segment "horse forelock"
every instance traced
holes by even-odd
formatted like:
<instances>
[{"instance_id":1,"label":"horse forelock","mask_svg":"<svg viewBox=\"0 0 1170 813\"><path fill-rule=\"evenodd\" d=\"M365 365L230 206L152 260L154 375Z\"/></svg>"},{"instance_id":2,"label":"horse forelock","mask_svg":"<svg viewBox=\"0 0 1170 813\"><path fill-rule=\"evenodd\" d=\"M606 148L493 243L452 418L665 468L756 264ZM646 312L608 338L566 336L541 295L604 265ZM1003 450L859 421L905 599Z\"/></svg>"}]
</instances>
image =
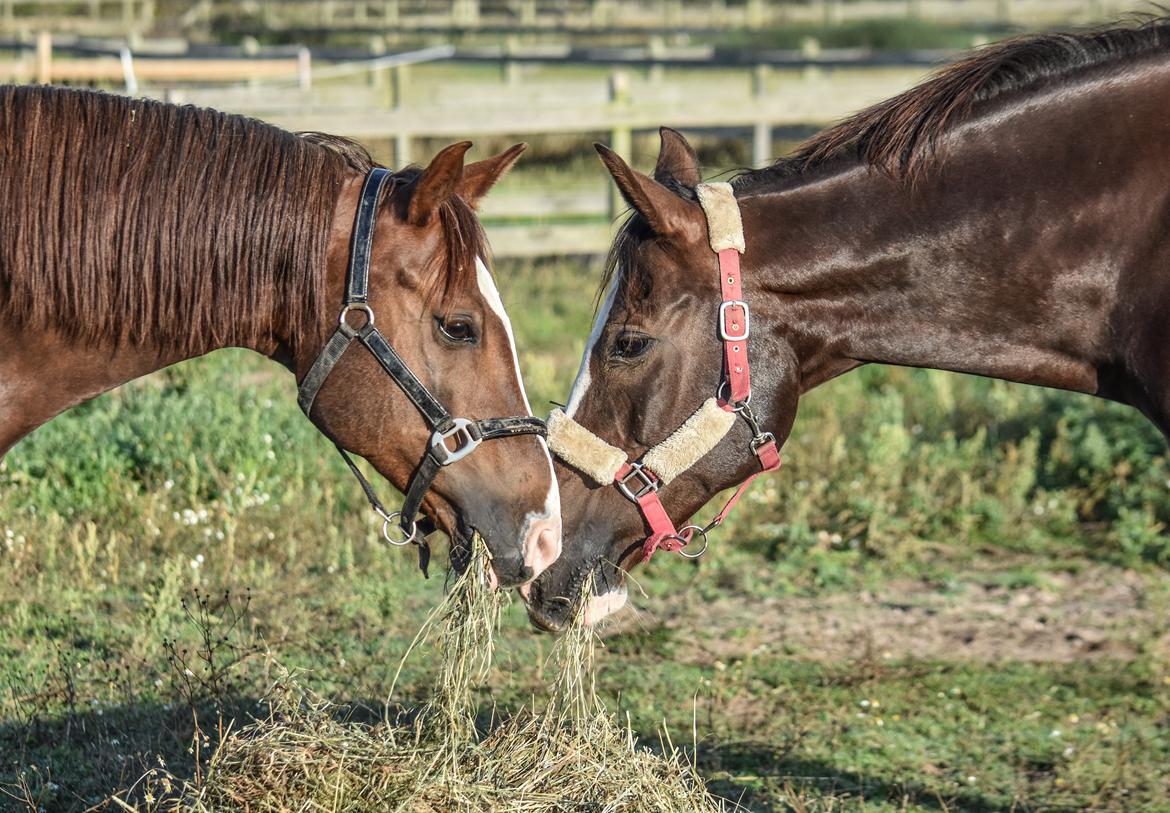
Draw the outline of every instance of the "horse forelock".
<instances>
[{"instance_id":1,"label":"horse forelock","mask_svg":"<svg viewBox=\"0 0 1170 813\"><path fill-rule=\"evenodd\" d=\"M485 232L472 206L457 195L452 195L439 205L437 214L442 234L442 251L435 254L424 271L425 296L445 310L453 301L457 294L476 290L477 260L490 265L490 251ZM415 164L395 171L393 178L395 183L391 196L400 197L399 208L405 212L416 181L423 175L423 169Z\"/></svg>"},{"instance_id":2,"label":"horse forelock","mask_svg":"<svg viewBox=\"0 0 1170 813\"><path fill-rule=\"evenodd\" d=\"M595 296L595 312L599 309L613 285L616 299L625 302L645 302L651 293L653 280L649 269L638 261L638 250L642 242L656 238L646 218L636 211L631 211L619 227L606 257L601 283Z\"/></svg>"}]
</instances>

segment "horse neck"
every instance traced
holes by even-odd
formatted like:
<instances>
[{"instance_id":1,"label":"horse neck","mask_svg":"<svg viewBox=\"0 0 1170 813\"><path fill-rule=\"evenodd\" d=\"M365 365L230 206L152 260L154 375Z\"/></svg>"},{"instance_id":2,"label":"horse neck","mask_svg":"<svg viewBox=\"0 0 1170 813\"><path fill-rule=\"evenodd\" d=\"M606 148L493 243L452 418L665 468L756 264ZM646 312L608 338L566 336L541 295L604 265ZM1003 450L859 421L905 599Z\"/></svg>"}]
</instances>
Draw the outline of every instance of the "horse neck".
<instances>
[{"instance_id":1,"label":"horse neck","mask_svg":"<svg viewBox=\"0 0 1170 813\"><path fill-rule=\"evenodd\" d=\"M769 317L797 351L803 391L860 364L874 362L942 369L1098 394L1119 359L1127 322L1119 318L1122 276L1158 258L1165 244L1165 213L1170 184L1169 126L1164 113L1170 103L1170 69L1160 66L1002 104L953 132L941 145L945 162L911 183L862 166L841 167L817 180L800 179L790 189L741 196L748 243L744 274L770 292Z\"/></svg>"}]
</instances>

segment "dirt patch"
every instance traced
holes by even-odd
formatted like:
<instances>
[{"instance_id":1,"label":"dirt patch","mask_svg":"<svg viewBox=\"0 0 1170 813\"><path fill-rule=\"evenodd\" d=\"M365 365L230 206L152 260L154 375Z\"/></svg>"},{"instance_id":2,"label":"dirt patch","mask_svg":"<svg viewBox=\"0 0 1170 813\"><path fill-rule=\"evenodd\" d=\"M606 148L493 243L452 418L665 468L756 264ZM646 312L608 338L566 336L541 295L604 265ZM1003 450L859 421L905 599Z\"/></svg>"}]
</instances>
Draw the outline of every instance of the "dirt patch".
<instances>
[{"instance_id":1,"label":"dirt patch","mask_svg":"<svg viewBox=\"0 0 1170 813\"><path fill-rule=\"evenodd\" d=\"M894 582L877 592L837 593L816 597L762 598L733 595L697 606L675 601L620 615L611 634L661 624L679 633L691 645L679 648L678 657L689 662L708 663L746 656L763 648L810 660L837 661L855 658L867 652L884 659L906 659L1062 662L1101 657L1128 660L1143 652L1170 657L1170 577L1160 579L1118 569L1090 568L1076 574L1045 574L1041 586L1005 587L972 583L946 590L922 581Z\"/></svg>"}]
</instances>

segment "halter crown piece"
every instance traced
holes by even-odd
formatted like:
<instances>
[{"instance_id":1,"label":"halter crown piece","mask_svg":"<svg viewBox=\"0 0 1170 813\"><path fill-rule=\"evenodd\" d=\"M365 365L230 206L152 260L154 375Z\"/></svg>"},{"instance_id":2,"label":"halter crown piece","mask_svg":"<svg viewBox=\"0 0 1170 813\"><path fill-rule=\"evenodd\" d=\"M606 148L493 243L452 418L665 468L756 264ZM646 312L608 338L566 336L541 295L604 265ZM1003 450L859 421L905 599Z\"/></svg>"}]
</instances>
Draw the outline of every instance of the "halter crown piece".
<instances>
[{"instance_id":1,"label":"halter crown piece","mask_svg":"<svg viewBox=\"0 0 1170 813\"><path fill-rule=\"evenodd\" d=\"M630 462L626 454L578 424L561 409L553 411L548 421L548 445L561 459L602 485L612 484L639 508L651 532L642 544L642 562L648 562L659 548L694 558L706 551L709 532L721 525L748 487L761 474L778 470L782 464L775 436L762 431L750 406L751 388L746 344L750 335L750 308L743 297L740 258L745 246L740 210L728 183L699 184L695 189L707 220L710 246L719 258L721 300L717 313L718 332L723 346L723 378L715 396L707 399L673 434L645 453L639 461ZM704 526L686 525L678 531L660 501L659 490L710 452L731 429L737 415L743 418L754 435L749 445L761 468L740 485L720 512ZM693 554L685 550L696 535L702 536L703 547Z\"/></svg>"},{"instance_id":2,"label":"halter crown piece","mask_svg":"<svg viewBox=\"0 0 1170 813\"><path fill-rule=\"evenodd\" d=\"M425 537L435 529L429 517L418 517L423 500L440 470L472 453L482 441L526 435L546 435L545 422L530 416L521 416L475 420L453 417L426 388L375 326L375 315L369 303L369 273L377 211L383 188L393 179L391 170L374 167L366 177L361 191L352 234L345 297L336 329L299 385L298 402L305 415L309 417L319 391L336 365L355 341L364 346L420 412L432 434L422 459L412 475L400 511L388 512L350 455L336 442L336 448L360 484L373 510L383 519L382 534L389 543L399 546L414 542L419 548L419 566L426 576L431 552ZM349 316L354 310L365 314L365 324L355 328L348 323ZM403 536L396 540L389 530L395 522Z\"/></svg>"}]
</instances>

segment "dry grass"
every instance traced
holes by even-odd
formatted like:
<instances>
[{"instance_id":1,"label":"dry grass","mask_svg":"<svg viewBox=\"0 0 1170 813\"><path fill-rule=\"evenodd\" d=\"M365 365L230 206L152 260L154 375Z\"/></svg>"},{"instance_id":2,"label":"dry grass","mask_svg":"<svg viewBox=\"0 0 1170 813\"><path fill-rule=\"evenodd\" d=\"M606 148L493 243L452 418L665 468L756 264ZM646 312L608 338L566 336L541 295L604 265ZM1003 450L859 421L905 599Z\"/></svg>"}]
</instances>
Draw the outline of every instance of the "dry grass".
<instances>
[{"instance_id":1,"label":"dry grass","mask_svg":"<svg viewBox=\"0 0 1170 813\"><path fill-rule=\"evenodd\" d=\"M147 777L137 806L118 800L122 806L135 811L315 811L403 811L409 813L447 813L451 811L508 811L512 813L549 813L556 811L715 813L726 807L708 794L693 765L665 739L659 753L639 746L629 726L621 726L596 697L593 669L594 635L579 621L557 644L551 659L557 673L544 710L526 710L497 722L485 735L476 732L473 690L488 677L502 597L487 587L486 558L480 553L425 624L410 650L425 642L439 647L443 660L433 696L408 722L386 720L374 726L338 720L329 704L298 687L288 675L272 691L269 717L225 736L197 782L182 782L158 773Z\"/></svg>"}]
</instances>

